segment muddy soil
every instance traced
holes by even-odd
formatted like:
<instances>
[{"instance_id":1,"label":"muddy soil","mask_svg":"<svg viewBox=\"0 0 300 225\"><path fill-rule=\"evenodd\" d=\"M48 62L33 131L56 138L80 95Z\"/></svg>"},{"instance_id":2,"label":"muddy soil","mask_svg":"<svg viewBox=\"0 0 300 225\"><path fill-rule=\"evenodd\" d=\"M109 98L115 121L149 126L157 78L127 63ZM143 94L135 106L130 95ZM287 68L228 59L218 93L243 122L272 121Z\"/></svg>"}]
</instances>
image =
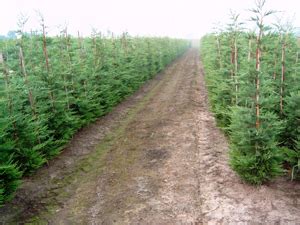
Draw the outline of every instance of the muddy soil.
<instances>
[{"instance_id":1,"label":"muddy soil","mask_svg":"<svg viewBox=\"0 0 300 225\"><path fill-rule=\"evenodd\" d=\"M78 132L62 154L30 178L26 178L14 201L0 210L0 220L8 224L21 223L44 224L175 224L300 224L300 183L287 181L281 178L269 184L258 187L249 186L240 180L228 165L228 142L222 133L216 126L215 120L209 109L203 71L197 49L191 49L155 78L144 86L133 96L114 109L111 113Z\"/></svg>"}]
</instances>

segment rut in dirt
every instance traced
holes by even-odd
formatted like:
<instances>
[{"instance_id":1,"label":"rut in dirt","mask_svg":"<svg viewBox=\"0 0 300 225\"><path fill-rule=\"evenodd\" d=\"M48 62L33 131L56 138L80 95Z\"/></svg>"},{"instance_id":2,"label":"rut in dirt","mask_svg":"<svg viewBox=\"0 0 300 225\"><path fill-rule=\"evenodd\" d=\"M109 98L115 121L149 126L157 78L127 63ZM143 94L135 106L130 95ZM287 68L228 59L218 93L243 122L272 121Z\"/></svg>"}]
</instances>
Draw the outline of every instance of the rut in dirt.
<instances>
[{"instance_id":1,"label":"rut in dirt","mask_svg":"<svg viewBox=\"0 0 300 225\"><path fill-rule=\"evenodd\" d=\"M127 101L119 106L110 114L77 134L64 153L47 168L43 168L34 176L25 181L15 200L19 213L12 213L12 207L6 206L6 218L11 217L6 221L30 221L51 224L238 224L300 224L300 185L280 179L270 184L259 187L255 187L242 183L228 165L228 143L221 131L216 126L215 120L209 108L203 72L197 49L191 49L173 63L161 74L151 81ZM31 207L24 207L31 202ZM3 209L0 216L4 218Z\"/></svg>"}]
</instances>

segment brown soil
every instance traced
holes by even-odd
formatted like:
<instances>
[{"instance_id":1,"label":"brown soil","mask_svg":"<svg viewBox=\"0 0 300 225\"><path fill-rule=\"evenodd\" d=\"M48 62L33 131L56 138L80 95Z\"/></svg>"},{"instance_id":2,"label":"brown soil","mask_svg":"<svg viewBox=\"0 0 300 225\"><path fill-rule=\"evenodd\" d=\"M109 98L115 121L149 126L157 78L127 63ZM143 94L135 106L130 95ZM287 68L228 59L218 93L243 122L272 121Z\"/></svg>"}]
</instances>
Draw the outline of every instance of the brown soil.
<instances>
[{"instance_id":1,"label":"brown soil","mask_svg":"<svg viewBox=\"0 0 300 225\"><path fill-rule=\"evenodd\" d=\"M14 201L0 210L0 220L8 223L21 222L30 222L34 224L300 224L300 184L288 181L281 178L272 183L257 188L243 183L228 166L228 144L226 139L217 127L213 116L209 111L207 96L202 69L197 49L192 49L173 63L164 71L135 94L113 110L113 112L78 132L64 152L47 166L41 169L32 177L26 178Z\"/></svg>"}]
</instances>

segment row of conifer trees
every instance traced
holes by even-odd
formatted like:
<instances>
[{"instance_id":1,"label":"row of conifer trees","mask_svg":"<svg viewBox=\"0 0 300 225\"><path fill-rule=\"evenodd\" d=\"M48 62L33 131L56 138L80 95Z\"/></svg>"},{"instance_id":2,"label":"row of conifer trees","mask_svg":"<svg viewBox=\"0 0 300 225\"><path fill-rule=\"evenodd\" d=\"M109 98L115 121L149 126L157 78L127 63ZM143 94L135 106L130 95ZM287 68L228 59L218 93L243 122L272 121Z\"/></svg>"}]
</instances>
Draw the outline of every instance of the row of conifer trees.
<instances>
[{"instance_id":1,"label":"row of conifer trees","mask_svg":"<svg viewBox=\"0 0 300 225\"><path fill-rule=\"evenodd\" d=\"M230 163L233 169L246 181L253 184L260 184L268 181L277 176L288 172L292 179L299 177L300 167L300 96L299 45L290 23L279 21L271 27L263 22L277 12L270 10L265 10L265 0L257 0L255 8L250 10L253 15L251 19L256 26L256 31L251 32L243 30L243 24L239 20L239 15L231 12L231 21L226 28L204 37L201 43L201 54L204 65L211 106L219 124L230 137Z\"/></svg>"},{"instance_id":2,"label":"row of conifer trees","mask_svg":"<svg viewBox=\"0 0 300 225\"><path fill-rule=\"evenodd\" d=\"M20 23L19 39L0 41L0 195L0 204L12 198L14 192L20 183L21 177L34 171L41 166L48 160L57 155L78 129L110 111L113 107L140 87L144 82L152 77L188 48L189 44L186 40L163 38L154 38L132 37L126 33L117 37L110 34L105 36L95 32L91 37L86 38L69 36L65 28L57 37L47 37L43 20L41 20L41 31L28 34L23 31L24 23Z\"/></svg>"}]
</instances>

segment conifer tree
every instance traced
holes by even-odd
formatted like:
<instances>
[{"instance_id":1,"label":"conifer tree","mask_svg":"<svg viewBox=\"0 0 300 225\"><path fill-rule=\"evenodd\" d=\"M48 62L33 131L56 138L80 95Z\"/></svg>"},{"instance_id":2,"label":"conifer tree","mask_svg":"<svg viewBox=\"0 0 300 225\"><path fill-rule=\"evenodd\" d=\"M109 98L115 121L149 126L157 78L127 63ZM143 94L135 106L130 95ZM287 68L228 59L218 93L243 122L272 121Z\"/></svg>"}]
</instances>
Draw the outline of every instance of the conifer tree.
<instances>
[{"instance_id":1,"label":"conifer tree","mask_svg":"<svg viewBox=\"0 0 300 225\"><path fill-rule=\"evenodd\" d=\"M228 132L231 142L230 149L230 163L234 170L245 180L253 184L260 184L282 174L282 160L289 161L289 156L282 154L282 146L287 146L293 142L293 157L297 152L298 129L294 127L298 117L296 107L298 99L297 95L299 85L295 85L297 79L297 67L295 61L296 52L295 41L291 33L272 32L271 28L265 24L266 18L276 12L272 10L265 10L265 0L257 0L255 8L250 10L253 14L252 20L257 26L256 32L240 32L237 39L233 32L223 31L216 34L206 36L202 39L201 54L205 68L207 84L212 108L220 125ZM236 90L238 90L238 104L227 100L235 97ZM294 162L292 168L297 168L295 157L290 160ZM238 82L233 82L236 71ZM237 84L238 88L232 88L232 84ZM231 118L226 123L225 117ZM293 137L293 141L285 136ZM228 74L231 79L228 83ZM238 56L236 60L234 55Z\"/></svg>"},{"instance_id":2,"label":"conifer tree","mask_svg":"<svg viewBox=\"0 0 300 225\"><path fill-rule=\"evenodd\" d=\"M167 38L135 38L125 33L120 36L104 35L95 31L92 37L73 37L68 34L66 26L58 37L48 37L44 17L39 13L40 31L25 32L25 27L28 17L21 17L19 23L19 39L0 41L0 163L0 204L10 199L17 187L22 174L31 173L60 152L78 129L108 112L118 103L139 88L142 83L154 76L156 72L162 69L170 62L187 49L189 43L184 40L175 40Z\"/></svg>"}]
</instances>

